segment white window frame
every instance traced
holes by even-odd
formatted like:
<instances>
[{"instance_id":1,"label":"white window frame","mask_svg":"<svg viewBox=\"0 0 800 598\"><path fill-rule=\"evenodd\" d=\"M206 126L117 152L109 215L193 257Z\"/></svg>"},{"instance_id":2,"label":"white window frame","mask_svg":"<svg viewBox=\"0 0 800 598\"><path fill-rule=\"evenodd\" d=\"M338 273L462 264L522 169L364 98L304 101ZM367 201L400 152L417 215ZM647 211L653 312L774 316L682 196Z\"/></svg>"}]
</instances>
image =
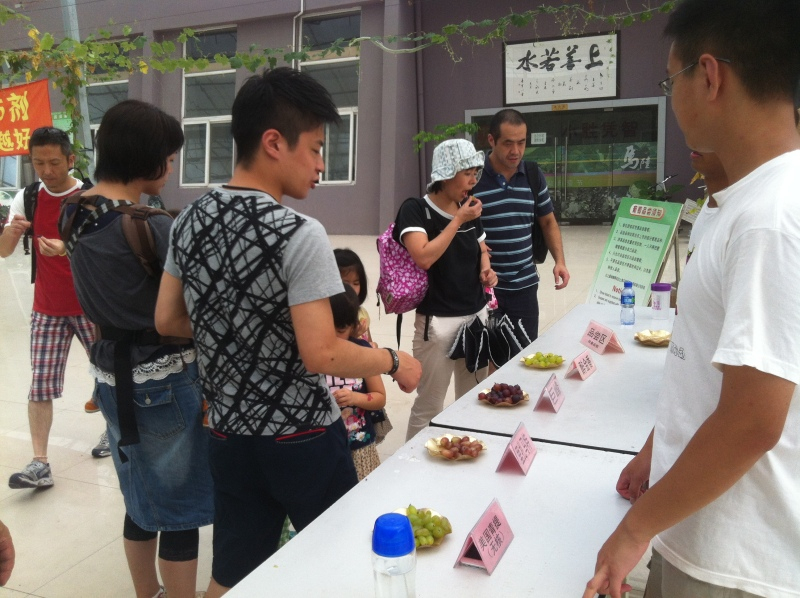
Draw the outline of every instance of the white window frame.
<instances>
[{"instance_id":1,"label":"white window frame","mask_svg":"<svg viewBox=\"0 0 800 598\"><path fill-rule=\"evenodd\" d=\"M205 125L205 148L204 181L195 183L184 182L185 145L181 151L179 173L179 187L184 188L201 188L227 181L210 181L211 151L210 145L211 141L211 124L230 124L232 120L230 109L228 115L198 117L184 117L186 106L186 79L199 78L225 74L236 74L236 69L213 68L213 64L209 69L201 72L191 73L183 72L181 87L181 125L185 133L186 126L199 125ZM199 35L213 33L236 32L236 29L209 29L195 32ZM231 172L235 164L235 146L232 140L232 147ZM186 43L183 43L183 56L186 56ZM237 33L237 45L238 43L238 31Z\"/></svg>"},{"instance_id":2,"label":"white window frame","mask_svg":"<svg viewBox=\"0 0 800 598\"><path fill-rule=\"evenodd\" d=\"M326 180L326 173L322 175L319 184L332 186L353 185L356 181L356 174L357 152L356 143L358 127L358 106L337 107L340 116L350 115L350 141L348 155L348 179ZM320 51L312 51L310 60L298 62L298 69L302 71L304 66L319 66L349 63L356 63L360 68L360 52L354 56L338 56L315 59L314 55ZM300 51L304 48L303 35L303 22L307 19L317 20L352 14L362 15L361 11L343 10L321 14L305 15L298 25L299 29L298 36L298 46L295 51ZM327 173L328 161L324 148L328 145L328 126L325 130L325 143L323 150Z\"/></svg>"}]
</instances>

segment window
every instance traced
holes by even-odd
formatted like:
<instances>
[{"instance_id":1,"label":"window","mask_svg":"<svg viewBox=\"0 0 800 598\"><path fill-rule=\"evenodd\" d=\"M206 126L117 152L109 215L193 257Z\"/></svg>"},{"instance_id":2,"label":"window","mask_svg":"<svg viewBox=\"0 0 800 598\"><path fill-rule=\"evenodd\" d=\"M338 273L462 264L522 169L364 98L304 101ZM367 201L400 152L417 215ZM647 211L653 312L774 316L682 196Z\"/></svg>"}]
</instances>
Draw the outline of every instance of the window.
<instances>
[{"instance_id":1,"label":"window","mask_svg":"<svg viewBox=\"0 0 800 598\"><path fill-rule=\"evenodd\" d=\"M0 158L0 190L14 191L22 186L20 183L20 168L21 156L7 156Z\"/></svg>"},{"instance_id":2,"label":"window","mask_svg":"<svg viewBox=\"0 0 800 598\"><path fill-rule=\"evenodd\" d=\"M181 171L181 185L196 185L200 186L227 181L233 174L234 148L230 127L231 119L230 112L235 96L235 70L212 66L204 72L183 74L183 124L185 139ZM202 32L186 42L184 49L186 57L197 58L212 56L219 53L231 57L235 54L237 39L235 31Z\"/></svg>"},{"instance_id":3,"label":"window","mask_svg":"<svg viewBox=\"0 0 800 598\"><path fill-rule=\"evenodd\" d=\"M322 183L352 183L355 179L359 73L359 53L357 47L346 47L342 55L330 54L323 56L323 51L328 48L338 39L351 40L360 36L360 13L350 13L306 18L302 20L301 46L298 50L306 48L310 58L301 64L300 68L321 83L330 93L343 120L340 126L327 125L325 129L325 145L323 149L326 169L321 178Z\"/></svg>"},{"instance_id":4,"label":"window","mask_svg":"<svg viewBox=\"0 0 800 598\"><path fill-rule=\"evenodd\" d=\"M86 88L89 116L89 120L92 139L92 147L94 147L96 133L99 128L102 119L108 109L122 101L128 99L128 80L120 80L118 81L91 84ZM93 160L96 164L97 156L96 152L93 152Z\"/></svg>"}]
</instances>

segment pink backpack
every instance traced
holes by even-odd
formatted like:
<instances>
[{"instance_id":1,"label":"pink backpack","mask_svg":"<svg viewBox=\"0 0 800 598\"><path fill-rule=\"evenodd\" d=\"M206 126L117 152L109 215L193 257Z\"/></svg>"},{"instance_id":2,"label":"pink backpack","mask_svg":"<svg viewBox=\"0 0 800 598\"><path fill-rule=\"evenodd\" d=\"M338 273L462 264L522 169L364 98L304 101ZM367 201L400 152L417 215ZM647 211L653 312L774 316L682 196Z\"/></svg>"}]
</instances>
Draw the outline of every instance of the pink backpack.
<instances>
[{"instance_id":1,"label":"pink backpack","mask_svg":"<svg viewBox=\"0 0 800 598\"><path fill-rule=\"evenodd\" d=\"M425 297L428 287L428 277L426 271L418 267L404 246L394 240L393 233L395 226L394 222L377 238L377 248L379 255L379 278L376 291L380 302L383 301L385 313L401 314L415 309Z\"/></svg>"}]
</instances>

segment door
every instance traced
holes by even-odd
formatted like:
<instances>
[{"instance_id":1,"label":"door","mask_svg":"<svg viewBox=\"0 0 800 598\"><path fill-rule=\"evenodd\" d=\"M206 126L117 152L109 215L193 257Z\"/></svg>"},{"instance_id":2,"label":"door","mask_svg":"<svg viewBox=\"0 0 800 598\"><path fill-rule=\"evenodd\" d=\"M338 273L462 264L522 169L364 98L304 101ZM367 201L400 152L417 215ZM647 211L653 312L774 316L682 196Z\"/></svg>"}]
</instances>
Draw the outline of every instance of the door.
<instances>
[{"instance_id":1,"label":"door","mask_svg":"<svg viewBox=\"0 0 800 598\"><path fill-rule=\"evenodd\" d=\"M544 172L553 202L556 217L561 223L582 224L610 223L614 217L621 198L628 196L630 186L637 181L653 186L657 180L658 150L658 105L645 105L609 108L522 113L527 123L528 135L525 159L536 161ZM481 127L476 136L476 147L489 151L487 138L490 116L478 116L471 119Z\"/></svg>"}]
</instances>

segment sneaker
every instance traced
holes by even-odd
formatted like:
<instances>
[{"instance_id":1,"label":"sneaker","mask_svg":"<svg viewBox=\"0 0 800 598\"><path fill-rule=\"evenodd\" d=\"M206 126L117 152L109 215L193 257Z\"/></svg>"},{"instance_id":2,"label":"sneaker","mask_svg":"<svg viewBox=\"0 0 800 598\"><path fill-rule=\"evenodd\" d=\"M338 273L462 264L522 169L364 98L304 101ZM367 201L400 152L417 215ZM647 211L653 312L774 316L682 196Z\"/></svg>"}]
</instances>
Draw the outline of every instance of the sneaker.
<instances>
[{"instance_id":1,"label":"sneaker","mask_svg":"<svg viewBox=\"0 0 800 598\"><path fill-rule=\"evenodd\" d=\"M97 445L92 449L91 453L93 457L98 458L102 458L110 456L111 454L107 430L101 436Z\"/></svg>"},{"instance_id":2,"label":"sneaker","mask_svg":"<svg viewBox=\"0 0 800 598\"><path fill-rule=\"evenodd\" d=\"M9 487L13 489L50 487L54 484L49 464L34 459L20 472L11 475L9 479Z\"/></svg>"},{"instance_id":3,"label":"sneaker","mask_svg":"<svg viewBox=\"0 0 800 598\"><path fill-rule=\"evenodd\" d=\"M92 400L90 398L90 400L86 402L84 407L86 413L96 413L100 412L100 410L96 403Z\"/></svg>"}]
</instances>

